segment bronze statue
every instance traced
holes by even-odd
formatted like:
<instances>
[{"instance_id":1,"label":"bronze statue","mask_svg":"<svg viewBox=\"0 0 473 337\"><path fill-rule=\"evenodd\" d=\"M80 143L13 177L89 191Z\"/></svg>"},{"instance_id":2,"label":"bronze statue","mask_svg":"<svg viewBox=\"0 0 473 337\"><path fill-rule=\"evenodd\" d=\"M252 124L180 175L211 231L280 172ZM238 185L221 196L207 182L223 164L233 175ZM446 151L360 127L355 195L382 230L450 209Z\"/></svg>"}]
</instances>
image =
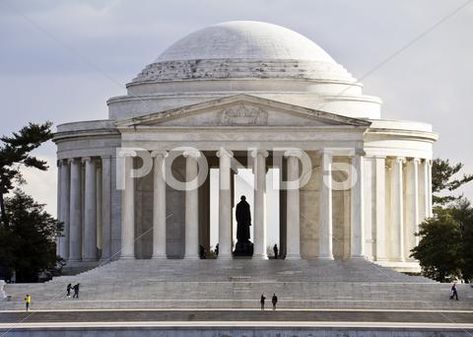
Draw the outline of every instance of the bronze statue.
<instances>
[{"instance_id":1,"label":"bronze statue","mask_svg":"<svg viewBox=\"0 0 473 337\"><path fill-rule=\"evenodd\" d=\"M234 256L253 256L253 244L250 240L250 234L251 218L250 205L246 201L246 197L241 195L241 201L237 204L236 209L237 231L237 241L234 253Z\"/></svg>"},{"instance_id":2,"label":"bronze statue","mask_svg":"<svg viewBox=\"0 0 473 337\"><path fill-rule=\"evenodd\" d=\"M237 204L236 209L237 231L237 238L238 242L248 242L250 239L250 232L251 220L250 205L246 201L246 197L241 195L241 201Z\"/></svg>"}]
</instances>

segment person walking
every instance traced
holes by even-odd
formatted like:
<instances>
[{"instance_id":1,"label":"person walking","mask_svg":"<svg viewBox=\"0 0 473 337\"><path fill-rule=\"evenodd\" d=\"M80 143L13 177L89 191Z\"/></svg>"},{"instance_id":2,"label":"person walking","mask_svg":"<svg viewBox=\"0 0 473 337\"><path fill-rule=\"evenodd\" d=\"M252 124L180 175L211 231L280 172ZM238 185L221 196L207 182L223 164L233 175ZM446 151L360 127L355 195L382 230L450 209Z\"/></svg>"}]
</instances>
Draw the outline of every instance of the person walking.
<instances>
[{"instance_id":1,"label":"person walking","mask_svg":"<svg viewBox=\"0 0 473 337\"><path fill-rule=\"evenodd\" d=\"M261 310L264 311L265 303L266 296L265 298L264 294L262 294L260 298L260 300Z\"/></svg>"},{"instance_id":2,"label":"person walking","mask_svg":"<svg viewBox=\"0 0 473 337\"><path fill-rule=\"evenodd\" d=\"M276 243L273 247L274 257L276 259L278 259L279 251L277 244Z\"/></svg>"},{"instance_id":3,"label":"person walking","mask_svg":"<svg viewBox=\"0 0 473 337\"><path fill-rule=\"evenodd\" d=\"M80 284L79 283L73 286L74 293L73 298L77 298L78 300L79 296L79 288Z\"/></svg>"},{"instance_id":4,"label":"person walking","mask_svg":"<svg viewBox=\"0 0 473 337\"><path fill-rule=\"evenodd\" d=\"M29 309L31 302L31 296L28 294L27 294L24 299L26 308L26 312L30 311L29 310Z\"/></svg>"},{"instance_id":5,"label":"person walking","mask_svg":"<svg viewBox=\"0 0 473 337\"><path fill-rule=\"evenodd\" d=\"M454 283L453 284L451 288L451 294L450 299L454 299L454 297L457 301L459 300L458 295L458 293L456 287L456 282Z\"/></svg>"},{"instance_id":6,"label":"person walking","mask_svg":"<svg viewBox=\"0 0 473 337\"><path fill-rule=\"evenodd\" d=\"M278 300L278 299L275 293L274 293L272 297L273 312L275 309L276 311L276 307Z\"/></svg>"},{"instance_id":7,"label":"person walking","mask_svg":"<svg viewBox=\"0 0 473 337\"><path fill-rule=\"evenodd\" d=\"M66 295L69 299L71 295L72 284L70 282L67 286L66 291Z\"/></svg>"}]
</instances>

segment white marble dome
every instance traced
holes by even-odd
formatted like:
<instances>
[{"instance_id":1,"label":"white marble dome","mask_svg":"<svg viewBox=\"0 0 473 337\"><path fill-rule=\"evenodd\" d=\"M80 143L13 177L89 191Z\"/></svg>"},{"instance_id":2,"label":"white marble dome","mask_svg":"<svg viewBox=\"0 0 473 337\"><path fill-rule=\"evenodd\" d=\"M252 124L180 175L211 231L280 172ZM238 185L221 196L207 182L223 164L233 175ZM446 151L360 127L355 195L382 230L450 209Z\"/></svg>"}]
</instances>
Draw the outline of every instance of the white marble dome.
<instances>
[{"instance_id":1,"label":"white marble dome","mask_svg":"<svg viewBox=\"0 0 473 337\"><path fill-rule=\"evenodd\" d=\"M302 60L335 63L331 56L315 43L301 34L277 25L268 23L251 21L232 21L218 24L198 30L177 41L159 56L156 62L181 60L228 59L286 60Z\"/></svg>"},{"instance_id":2,"label":"white marble dome","mask_svg":"<svg viewBox=\"0 0 473 337\"><path fill-rule=\"evenodd\" d=\"M110 119L121 119L174 108L206 101L217 98L239 94L247 94L326 111L352 117L380 118L381 99L363 94L362 85L341 65L334 60L327 52L314 42L300 34L289 29L269 23L250 21L229 21L200 29L180 39L169 47L152 63L146 66L127 86L127 95L109 99Z\"/></svg>"},{"instance_id":3,"label":"white marble dome","mask_svg":"<svg viewBox=\"0 0 473 337\"><path fill-rule=\"evenodd\" d=\"M276 25L262 22L246 21L231 21L210 26L192 33L177 41L161 54L155 61L144 69L133 82L149 82L209 79L256 78L286 78L320 80L328 80L346 83L352 83L356 81L353 77L326 52L314 42L300 34L286 28Z\"/></svg>"}]
</instances>

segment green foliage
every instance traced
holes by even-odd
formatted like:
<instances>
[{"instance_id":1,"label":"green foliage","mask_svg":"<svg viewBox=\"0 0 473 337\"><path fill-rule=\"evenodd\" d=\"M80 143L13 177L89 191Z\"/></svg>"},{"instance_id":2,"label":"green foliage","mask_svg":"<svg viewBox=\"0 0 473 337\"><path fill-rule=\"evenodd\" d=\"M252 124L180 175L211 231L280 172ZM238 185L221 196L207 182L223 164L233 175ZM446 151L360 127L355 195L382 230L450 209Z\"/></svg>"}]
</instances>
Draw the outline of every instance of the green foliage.
<instances>
[{"instance_id":1,"label":"green foliage","mask_svg":"<svg viewBox=\"0 0 473 337\"><path fill-rule=\"evenodd\" d=\"M464 199L460 199L452 209L453 216L458 222L460 227L462 238L462 248L460 254L463 262L462 269L462 278L467 282L473 282L473 208L469 200Z\"/></svg>"},{"instance_id":2,"label":"green foliage","mask_svg":"<svg viewBox=\"0 0 473 337\"><path fill-rule=\"evenodd\" d=\"M463 167L462 163L451 164L449 160L435 159L432 166L432 195L434 206L434 217L425 220L420 226L420 232L415 235L421 236L419 245L412 250L411 256L419 260L423 275L438 281L447 282L456 279L462 279L468 282L473 281L473 209L469 201L461 195L456 195L452 193L465 184L473 180L473 174L463 174L461 178L455 178L459 174Z\"/></svg>"},{"instance_id":3,"label":"green foliage","mask_svg":"<svg viewBox=\"0 0 473 337\"><path fill-rule=\"evenodd\" d=\"M33 198L18 189L14 191L12 196L6 199L6 208L9 221L7 225L0 226L0 264L11 271L16 270L17 282L33 282L37 280L38 273L42 271L51 271L55 270L56 266L61 263L61 259L56 256L56 251L55 238L62 229L62 224L44 210L44 205L36 203Z\"/></svg>"},{"instance_id":4,"label":"green foliage","mask_svg":"<svg viewBox=\"0 0 473 337\"><path fill-rule=\"evenodd\" d=\"M428 219L420 225L420 230L418 234L421 238L418 246L413 249L411 256L419 260L422 270L423 275L441 282L447 282L457 279L462 279L466 282L473 282L473 208L467 199L461 198L448 207L436 207L434 211L434 217Z\"/></svg>"},{"instance_id":5,"label":"green foliage","mask_svg":"<svg viewBox=\"0 0 473 337\"><path fill-rule=\"evenodd\" d=\"M442 282L448 282L461 276L461 272L462 260L460 259L462 248L462 240L460 224L452 215L450 210L438 209L435 216L424 221L420 226L420 230L418 234L421 238L419 245L412 250L411 256L419 261L424 275L435 280Z\"/></svg>"},{"instance_id":6,"label":"green foliage","mask_svg":"<svg viewBox=\"0 0 473 337\"><path fill-rule=\"evenodd\" d=\"M433 203L437 205L445 205L462 197L460 196L454 196L449 192L453 192L463 185L473 180L473 174L463 174L462 178L456 179L455 177L461 170L463 167L462 163L451 164L449 160L435 159L432 165L432 193Z\"/></svg>"},{"instance_id":7,"label":"green foliage","mask_svg":"<svg viewBox=\"0 0 473 337\"><path fill-rule=\"evenodd\" d=\"M7 213L5 207L4 196L14 188L14 183L22 180L21 174L20 170L22 166L27 167L33 167L42 170L47 170L48 167L45 161L40 160L30 154L31 152L47 140L52 139L53 135L51 129L52 123L48 122L41 124L30 123L17 132L15 132L9 137L6 136L0 137L0 219L5 225L8 221Z\"/></svg>"}]
</instances>

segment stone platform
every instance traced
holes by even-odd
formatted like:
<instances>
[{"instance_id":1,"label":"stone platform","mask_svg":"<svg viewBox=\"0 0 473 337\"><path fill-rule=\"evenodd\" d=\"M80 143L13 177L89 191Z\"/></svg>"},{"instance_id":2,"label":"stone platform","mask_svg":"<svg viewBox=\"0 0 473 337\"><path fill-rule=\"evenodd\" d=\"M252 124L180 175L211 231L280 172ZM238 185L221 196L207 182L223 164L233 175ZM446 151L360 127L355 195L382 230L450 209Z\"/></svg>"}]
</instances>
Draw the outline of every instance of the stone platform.
<instances>
[{"instance_id":1,"label":"stone platform","mask_svg":"<svg viewBox=\"0 0 473 337\"><path fill-rule=\"evenodd\" d=\"M453 301L448 298L450 285L437 283L422 277L408 276L363 260L337 261L321 261L301 260L297 261L275 260L264 261L235 259L226 261L212 260L129 260L113 262L75 276L62 276L43 284L20 284L8 285L4 288L12 300L0 302L0 310L24 309L23 299L26 292L33 296L32 310L45 309L51 310L103 309L253 309L259 308L259 296L263 293L269 300L274 292L279 296L279 307L289 309L376 309L389 310L394 309L473 310L473 289L466 285L458 285L460 301ZM67 283L80 283L80 299L72 299L64 296Z\"/></svg>"}]
</instances>

